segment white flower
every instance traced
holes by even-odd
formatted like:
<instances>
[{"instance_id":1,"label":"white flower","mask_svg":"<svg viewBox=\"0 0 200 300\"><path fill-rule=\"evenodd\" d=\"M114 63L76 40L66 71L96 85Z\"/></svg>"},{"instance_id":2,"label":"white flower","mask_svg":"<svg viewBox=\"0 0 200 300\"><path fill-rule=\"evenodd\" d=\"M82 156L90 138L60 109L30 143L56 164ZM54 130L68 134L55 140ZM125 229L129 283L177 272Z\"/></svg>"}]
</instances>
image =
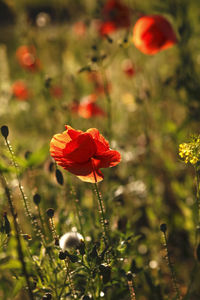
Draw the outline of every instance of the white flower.
<instances>
[{"instance_id":1,"label":"white flower","mask_svg":"<svg viewBox=\"0 0 200 300\"><path fill-rule=\"evenodd\" d=\"M77 232L68 232L61 236L60 240L59 241L59 245L62 250L63 251L64 251L71 248L78 248L76 247L80 246L82 239L83 241L83 236Z\"/></svg>"}]
</instances>

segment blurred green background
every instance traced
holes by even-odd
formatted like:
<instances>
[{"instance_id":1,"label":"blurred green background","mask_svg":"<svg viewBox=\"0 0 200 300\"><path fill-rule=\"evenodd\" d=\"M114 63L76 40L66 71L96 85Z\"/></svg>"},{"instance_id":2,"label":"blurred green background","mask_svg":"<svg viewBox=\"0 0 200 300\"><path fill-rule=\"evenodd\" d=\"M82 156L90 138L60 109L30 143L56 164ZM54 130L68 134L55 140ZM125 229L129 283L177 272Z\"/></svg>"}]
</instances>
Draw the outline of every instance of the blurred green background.
<instances>
[{"instance_id":1,"label":"blurred green background","mask_svg":"<svg viewBox=\"0 0 200 300\"><path fill-rule=\"evenodd\" d=\"M68 124L74 128L84 130L95 127L108 139L112 148L118 150L122 156L122 162L115 168L103 170L105 178L100 186L109 218L114 248L130 236L139 237L127 243L127 248L119 250L124 253L124 262L120 262L113 280L122 278L122 283L126 281L122 274L130 269L135 273L134 262L137 264L136 281L138 299L174 299L170 281L169 271L162 254L162 236L159 229L161 222L168 225L168 239L182 295L186 295L192 279L189 297L183 299L198 300L200 296L198 268L193 272L196 264L195 251L195 229L197 218L195 179L195 171L191 165L185 165L178 156L179 143L187 142L193 134L199 134L200 89L200 18L199 1L193 0L122 1L131 9L131 29L117 31L108 38L100 37L97 28L105 1L81 0L72 1L0 0L0 125L8 125L10 132L9 139L12 145L20 171L20 177L34 214L38 215L31 197L38 192L42 198L41 206L44 214L46 209L52 206L55 210L55 220L57 232L61 235L74 227L78 228L73 197L69 191L71 181L79 199L85 234L95 243L99 237L99 229L94 217L98 220L98 215L90 185L83 183L67 172L63 171L65 185L61 186L57 183L49 152L49 143L54 134L64 131L64 125ZM169 20L178 38L178 44L153 56L144 55L132 44L132 29L137 19L144 14L161 14ZM98 105L107 112L108 108L107 94L103 92L97 93L96 82L90 79L90 74L95 71L99 74L101 86L110 85L109 96L111 100L112 126L112 135L110 134L108 117L85 119L71 111L72 103L96 92ZM17 187L15 171L11 165L9 154L1 137L0 142L0 166L5 173L11 188L23 232L32 234L32 228L25 214ZM12 296L9 286L15 286L11 267L4 267L4 258L17 255L9 244L8 248L1 247L0 260L1 299L21 299L22 294ZM37 72L30 72L21 68L16 58L16 50L23 45L34 45L42 68ZM21 101L13 96L12 85L17 80L23 80L30 91L29 100ZM113 285L106 293L105 299L129 299L128 289ZM9 211L3 188L0 191L0 215L3 223L3 211ZM129 78L123 70L127 60L133 64L135 73ZM61 90L61 96L57 97L50 90L57 85ZM32 250L34 255L38 255L36 248L37 238L33 235ZM31 153L27 159L27 151ZM43 294L38 292L39 298Z\"/></svg>"}]
</instances>

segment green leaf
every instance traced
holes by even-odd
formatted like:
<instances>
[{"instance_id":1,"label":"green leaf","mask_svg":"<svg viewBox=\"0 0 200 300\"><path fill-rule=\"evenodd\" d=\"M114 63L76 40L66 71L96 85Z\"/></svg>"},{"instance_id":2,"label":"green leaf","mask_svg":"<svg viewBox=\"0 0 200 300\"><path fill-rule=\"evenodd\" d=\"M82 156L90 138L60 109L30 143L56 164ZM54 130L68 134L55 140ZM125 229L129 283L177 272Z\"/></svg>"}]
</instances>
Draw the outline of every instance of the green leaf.
<instances>
[{"instance_id":1,"label":"green leaf","mask_svg":"<svg viewBox=\"0 0 200 300\"><path fill-rule=\"evenodd\" d=\"M21 269L21 264L19 260L15 259L12 259L7 262L1 265L0 266L0 270L13 269Z\"/></svg>"},{"instance_id":2,"label":"green leaf","mask_svg":"<svg viewBox=\"0 0 200 300\"><path fill-rule=\"evenodd\" d=\"M25 168L36 167L42 164L46 159L49 152L49 146L46 145L40 149L39 150L35 152L30 154L26 162L25 167Z\"/></svg>"},{"instance_id":3,"label":"green leaf","mask_svg":"<svg viewBox=\"0 0 200 300\"><path fill-rule=\"evenodd\" d=\"M23 277L19 278L18 278L15 286L14 287L12 295L12 297L15 297L18 293L25 285L25 278Z\"/></svg>"}]
</instances>

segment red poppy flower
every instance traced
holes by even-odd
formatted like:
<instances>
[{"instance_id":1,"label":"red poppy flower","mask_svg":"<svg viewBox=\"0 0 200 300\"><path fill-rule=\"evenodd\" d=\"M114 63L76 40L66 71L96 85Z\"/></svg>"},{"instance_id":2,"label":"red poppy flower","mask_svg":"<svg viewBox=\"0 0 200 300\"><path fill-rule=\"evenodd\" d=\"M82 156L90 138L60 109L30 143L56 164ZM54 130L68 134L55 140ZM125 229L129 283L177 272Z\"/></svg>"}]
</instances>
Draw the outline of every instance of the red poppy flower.
<instances>
[{"instance_id":1,"label":"red poppy flower","mask_svg":"<svg viewBox=\"0 0 200 300\"><path fill-rule=\"evenodd\" d=\"M76 130L66 124L65 128L67 129L63 133L54 135L50 143L50 153L57 163L65 169L75 175L83 181L89 182L93 183L102 181L104 177L100 169L105 168L116 166L121 160L121 156L119 152L109 148L109 144L106 140L99 132L96 128L89 129L85 132L80 130Z\"/></svg>"},{"instance_id":2,"label":"red poppy flower","mask_svg":"<svg viewBox=\"0 0 200 300\"><path fill-rule=\"evenodd\" d=\"M29 91L26 85L23 81L16 81L12 86L12 92L15 97L18 98L18 99L23 101L28 99L30 95Z\"/></svg>"},{"instance_id":3,"label":"red poppy flower","mask_svg":"<svg viewBox=\"0 0 200 300\"><path fill-rule=\"evenodd\" d=\"M19 63L24 69L31 71L38 71L40 68L40 62L36 55L36 50L34 46L21 46L17 49L16 54L16 56Z\"/></svg>"},{"instance_id":4,"label":"red poppy flower","mask_svg":"<svg viewBox=\"0 0 200 300\"><path fill-rule=\"evenodd\" d=\"M101 35L107 35L121 28L128 28L130 25L130 11L128 7L120 2L119 0L108 0L102 10L103 21L100 26L99 31Z\"/></svg>"},{"instance_id":5,"label":"red poppy flower","mask_svg":"<svg viewBox=\"0 0 200 300\"><path fill-rule=\"evenodd\" d=\"M177 43L177 39L175 34L170 23L163 16L155 15L148 16L144 16L139 19L136 23L133 30L133 41L136 47L143 53L153 55L160 51L168 48L172 46Z\"/></svg>"},{"instance_id":6,"label":"red poppy flower","mask_svg":"<svg viewBox=\"0 0 200 300\"><path fill-rule=\"evenodd\" d=\"M83 98L83 99L80 103L78 107L78 111L77 111L80 116L84 118L88 119L92 117L101 116L105 116L106 114L95 102L97 97L96 96L95 94L92 94L88 96Z\"/></svg>"}]
</instances>

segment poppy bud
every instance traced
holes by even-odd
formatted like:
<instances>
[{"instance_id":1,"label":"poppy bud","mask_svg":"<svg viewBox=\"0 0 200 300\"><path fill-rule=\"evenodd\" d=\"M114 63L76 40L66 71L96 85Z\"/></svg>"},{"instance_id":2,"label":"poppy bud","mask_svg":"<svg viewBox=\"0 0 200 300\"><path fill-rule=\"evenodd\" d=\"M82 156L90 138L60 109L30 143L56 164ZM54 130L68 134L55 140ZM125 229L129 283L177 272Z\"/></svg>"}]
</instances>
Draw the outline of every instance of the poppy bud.
<instances>
[{"instance_id":1,"label":"poppy bud","mask_svg":"<svg viewBox=\"0 0 200 300\"><path fill-rule=\"evenodd\" d=\"M91 48L95 51L97 51L97 45L92 45L92 47Z\"/></svg>"},{"instance_id":2,"label":"poppy bud","mask_svg":"<svg viewBox=\"0 0 200 300\"><path fill-rule=\"evenodd\" d=\"M25 159L27 159L27 161L32 153L31 151L26 151L24 155Z\"/></svg>"},{"instance_id":3,"label":"poppy bud","mask_svg":"<svg viewBox=\"0 0 200 300\"><path fill-rule=\"evenodd\" d=\"M45 79L45 86L46 88L50 88L52 80L52 78L48 77L46 78Z\"/></svg>"},{"instance_id":4,"label":"poppy bud","mask_svg":"<svg viewBox=\"0 0 200 300\"><path fill-rule=\"evenodd\" d=\"M48 217L51 218L53 218L54 214L54 209L53 208L49 208L46 212Z\"/></svg>"},{"instance_id":5,"label":"poppy bud","mask_svg":"<svg viewBox=\"0 0 200 300\"><path fill-rule=\"evenodd\" d=\"M61 185L63 185L64 181L62 173L59 169L56 169L56 178L57 182Z\"/></svg>"},{"instance_id":6,"label":"poppy bud","mask_svg":"<svg viewBox=\"0 0 200 300\"><path fill-rule=\"evenodd\" d=\"M167 230L167 225L164 223L160 225L160 229L164 234Z\"/></svg>"},{"instance_id":7,"label":"poppy bud","mask_svg":"<svg viewBox=\"0 0 200 300\"><path fill-rule=\"evenodd\" d=\"M88 297L90 296L84 295L82 299L83 300L90 300L92 298Z\"/></svg>"},{"instance_id":8,"label":"poppy bud","mask_svg":"<svg viewBox=\"0 0 200 300\"><path fill-rule=\"evenodd\" d=\"M59 246L59 239L57 238L55 238L55 246Z\"/></svg>"},{"instance_id":9,"label":"poppy bud","mask_svg":"<svg viewBox=\"0 0 200 300\"><path fill-rule=\"evenodd\" d=\"M95 245L92 250L90 254L90 257L93 258L97 258L98 257L97 248L96 250L96 245Z\"/></svg>"},{"instance_id":10,"label":"poppy bud","mask_svg":"<svg viewBox=\"0 0 200 300\"><path fill-rule=\"evenodd\" d=\"M4 226L5 232L8 236L10 234L11 228L10 223L7 217L7 213L5 211L3 217L4 215Z\"/></svg>"},{"instance_id":11,"label":"poppy bud","mask_svg":"<svg viewBox=\"0 0 200 300\"><path fill-rule=\"evenodd\" d=\"M60 260L64 260L67 256L68 255L64 252L60 251L59 254L59 258Z\"/></svg>"},{"instance_id":12,"label":"poppy bud","mask_svg":"<svg viewBox=\"0 0 200 300\"><path fill-rule=\"evenodd\" d=\"M130 281L132 281L132 277L133 277L131 272L129 272L131 271L127 272L126 277L127 275L127 280Z\"/></svg>"},{"instance_id":13,"label":"poppy bud","mask_svg":"<svg viewBox=\"0 0 200 300\"><path fill-rule=\"evenodd\" d=\"M7 139L8 135L9 135L9 131L8 126L5 125L1 127L1 133L4 138Z\"/></svg>"},{"instance_id":14,"label":"poppy bud","mask_svg":"<svg viewBox=\"0 0 200 300\"><path fill-rule=\"evenodd\" d=\"M41 200L41 196L40 195L36 193L33 197L33 199L34 203L38 206Z\"/></svg>"},{"instance_id":15,"label":"poppy bud","mask_svg":"<svg viewBox=\"0 0 200 300\"><path fill-rule=\"evenodd\" d=\"M46 293L43 297L43 299L50 300L52 299L52 295L50 293Z\"/></svg>"},{"instance_id":16,"label":"poppy bud","mask_svg":"<svg viewBox=\"0 0 200 300\"><path fill-rule=\"evenodd\" d=\"M51 162L50 161L48 168L49 172L52 173L54 171L55 163Z\"/></svg>"},{"instance_id":17,"label":"poppy bud","mask_svg":"<svg viewBox=\"0 0 200 300\"><path fill-rule=\"evenodd\" d=\"M91 58L92 63L93 62L97 62L98 61L98 57L94 56Z\"/></svg>"},{"instance_id":18,"label":"poppy bud","mask_svg":"<svg viewBox=\"0 0 200 300\"><path fill-rule=\"evenodd\" d=\"M83 239L82 235L76 232L69 232L61 236L61 237L59 241L60 248L64 251L67 249L73 248L77 249L76 248L80 247L81 243L81 242Z\"/></svg>"},{"instance_id":19,"label":"poppy bud","mask_svg":"<svg viewBox=\"0 0 200 300\"><path fill-rule=\"evenodd\" d=\"M80 246L78 246L79 251L81 255L84 255L85 253L85 244L83 240L81 240Z\"/></svg>"},{"instance_id":20,"label":"poppy bud","mask_svg":"<svg viewBox=\"0 0 200 300\"><path fill-rule=\"evenodd\" d=\"M78 256L76 255L71 255L69 254L67 255L72 263L74 263L78 261Z\"/></svg>"},{"instance_id":21,"label":"poppy bud","mask_svg":"<svg viewBox=\"0 0 200 300\"><path fill-rule=\"evenodd\" d=\"M110 266L106 266L102 264L102 265L99 266L100 273L103 277L103 283L105 284L110 281L111 273L111 268Z\"/></svg>"}]
</instances>

